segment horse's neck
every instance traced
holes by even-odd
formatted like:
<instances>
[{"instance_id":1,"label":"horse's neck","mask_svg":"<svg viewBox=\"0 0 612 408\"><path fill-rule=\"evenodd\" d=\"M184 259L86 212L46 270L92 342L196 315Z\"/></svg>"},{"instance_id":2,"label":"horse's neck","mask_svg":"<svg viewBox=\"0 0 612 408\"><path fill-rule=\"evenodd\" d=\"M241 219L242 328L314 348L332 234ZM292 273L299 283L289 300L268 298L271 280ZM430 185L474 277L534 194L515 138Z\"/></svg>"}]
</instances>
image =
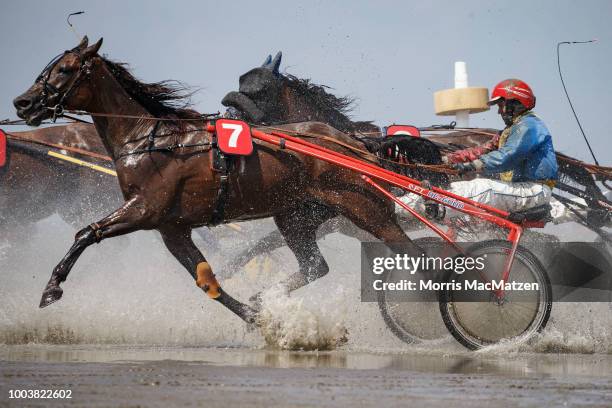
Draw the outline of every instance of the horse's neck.
<instances>
[{"instance_id":1,"label":"horse's neck","mask_svg":"<svg viewBox=\"0 0 612 408\"><path fill-rule=\"evenodd\" d=\"M151 115L138 103L132 98L128 94L105 66L101 61L92 76L92 82L95 90L93 100L87 108L90 112L107 114L112 116L94 116L93 119L96 129L109 153L115 158L124 146L140 136L147 133L156 124L152 120L128 118L122 116L150 117ZM114 117L111 115L119 115Z\"/></svg>"}]
</instances>

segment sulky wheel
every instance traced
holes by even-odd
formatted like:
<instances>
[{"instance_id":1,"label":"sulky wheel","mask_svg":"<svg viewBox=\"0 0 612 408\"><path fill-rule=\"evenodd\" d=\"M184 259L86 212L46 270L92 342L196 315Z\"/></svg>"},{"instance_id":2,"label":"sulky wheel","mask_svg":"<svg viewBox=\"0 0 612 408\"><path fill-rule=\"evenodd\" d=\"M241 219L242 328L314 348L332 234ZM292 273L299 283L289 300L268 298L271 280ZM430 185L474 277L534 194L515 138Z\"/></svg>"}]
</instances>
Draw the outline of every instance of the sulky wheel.
<instances>
[{"instance_id":1,"label":"sulky wheel","mask_svg":"<svg viewBox=\"0 0 612 408\"><path fill-rule=\"evenodd\" d=\"M446 275L446 282L456 281L462 283L462 290L456 290L449 285L440 291L439 307L446 327L459 342L468 348L474 350L496 343L503 339L519 338L526 340L544 328L550 316L552 305L552 289L547 273L534 255L524 248L518 246L508 281L511 282L538 284L538 290L509 290L504 292L503 300L499 301L492 291L482 291L474 292L468 297L464 289L466 282L488 282L501 279L505 260L512 246L510 242L499 240L482 241L470 247L467 252L472 257L485 257L485 268L481 271L467 271L461 275L453 272Z\"/></svg>"},{"instance_id":2,"label":"sulky wheel","mask_svg":"<svg viewBox=\"0 0 612 408\"><path fill-rule=\"evenodd\" d=\"M386 325L392 332L396 336L405 343L414 343L418 341L438 339L449 335L440 316L439 308L437 302L427 301L420 302L412 301L395 301L388 296L386 292L382 291L378 293L378 304L380 312ZM443 245L442 239L438 237L423 237L413 240L414 244L424 247L438 246ZM392 281L393 277L388 274L385 277L385 281Z\"/></svg>"}]
</instances>

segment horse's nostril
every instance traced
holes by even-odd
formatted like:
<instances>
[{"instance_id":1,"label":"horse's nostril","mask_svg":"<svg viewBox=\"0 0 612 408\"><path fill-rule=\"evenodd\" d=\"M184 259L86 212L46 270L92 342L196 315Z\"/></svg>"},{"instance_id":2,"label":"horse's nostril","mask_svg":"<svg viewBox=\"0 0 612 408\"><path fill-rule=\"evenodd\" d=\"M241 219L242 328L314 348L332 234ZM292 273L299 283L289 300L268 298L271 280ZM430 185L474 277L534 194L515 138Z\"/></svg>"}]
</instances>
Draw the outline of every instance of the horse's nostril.
<instances>
[{"instance_id":1,"label":"horse's nostril","mask_svg":"<svg viewBox=\"0 0 612 408\"><path fill-rule=\"evenodd\" d=\"M30 108L32 105L32 99L23 97L19 97L14 100L14 106L18 109L22 109L24 110Z\"/></svg>"}]
</instances>

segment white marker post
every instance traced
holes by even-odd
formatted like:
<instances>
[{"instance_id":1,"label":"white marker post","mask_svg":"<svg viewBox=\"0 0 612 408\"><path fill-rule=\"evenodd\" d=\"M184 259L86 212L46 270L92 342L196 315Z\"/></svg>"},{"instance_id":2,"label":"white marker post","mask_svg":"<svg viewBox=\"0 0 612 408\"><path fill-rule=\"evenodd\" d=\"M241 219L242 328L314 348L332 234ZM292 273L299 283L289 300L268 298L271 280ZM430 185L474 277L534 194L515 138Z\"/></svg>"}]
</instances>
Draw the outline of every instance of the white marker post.
<instances>
[{"instance_id":1,"label":"white marker post","mask_svg":"<svg viewBox=\"0 0 612 408\"><path fill-rule=\"evenodd\" d=\"M455 75L454 77L455 89L463 89L468 88L468 77L466 63L462 61L456 61L455 64ZM468 110L461 110L456 112L455 118L458 128L469 128L469 116L470 112L468 108Z\"/></svg>"}]
</instances>

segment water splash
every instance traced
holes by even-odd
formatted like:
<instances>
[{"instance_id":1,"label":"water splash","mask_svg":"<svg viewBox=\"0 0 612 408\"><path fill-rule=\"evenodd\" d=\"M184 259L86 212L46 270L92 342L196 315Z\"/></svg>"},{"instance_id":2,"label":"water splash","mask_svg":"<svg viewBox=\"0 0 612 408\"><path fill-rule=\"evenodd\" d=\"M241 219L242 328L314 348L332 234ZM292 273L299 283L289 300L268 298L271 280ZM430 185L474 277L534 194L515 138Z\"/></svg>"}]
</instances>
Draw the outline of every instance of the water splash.
<instances>
[{"instance_id":1,"label":"water splash","mask_svg":"<svg viewBox=\"0 0 612 408\"><path fill-rule=\"evenodd\" d=\"M265 294L261 331L248 332L241 320L218 304L206 298L183 268L169 255L154 233L143 232L123 241L108 240L87 250L79 260L64 287L64 299L46 309L38 310L38 301L53 266L66 253L75 232L58 218L41 221L30 238L23 243L0 236L0 344L40 343L45 344L97 344L216 347L233 347L320 350L339 348L350 351L399 352L440 355L469 353L445 332L443 339L415 345L404 344L385 326L376 303L360 302L359 242L334 233L318 243L330 266L330 274L287 296L271 290ZM612 353L612 309L610 303L555 303L547 329L529 343L509 342L482 350L483 355L515 353ZM272 258L261 258L226 279L222 268L226 255L238 252L235 243L242 239L257 239L274 227L270 221L258 221L239 233L231 230L213 231L219 241L219 251L214 251L197 236L196 241L210 261L224 288L236 298L245 301L253 294L285 278L297 269L295 258L287 248L276 250ZM417 327L432 328L432 316L416 304L406 304L408 320Z\"/></svg>"},{"instance_id":2,"label":"water splash","mask_svg":"<svg viewBox=\"0 0 612 408\"><path fill-rule=\"evenodd\" d=\"M305 298L289 297L281 286L276 287L262 293L262 309L259 319L259 327L267 345L285 350L334 350L348 341L348 331L345 325L343 313L338 309L328 309L305 304Z\"/></svg>"},{"instance_id":3,"label":"water splash","mask_svg":"<svg viewBox=\"0 0 612 408\"><path fill-rule=\"evenodd\" d=\"M516 353L521 352L579 354L612 354L612 304L603 302L593 303L582 302L584 303L557 303L553 305L551 318L546 328L540 333L528 341L518 339L507 341L503 341L496 345L484 348L478 352L486 354Z\"/></svg>"}]
</instances>

